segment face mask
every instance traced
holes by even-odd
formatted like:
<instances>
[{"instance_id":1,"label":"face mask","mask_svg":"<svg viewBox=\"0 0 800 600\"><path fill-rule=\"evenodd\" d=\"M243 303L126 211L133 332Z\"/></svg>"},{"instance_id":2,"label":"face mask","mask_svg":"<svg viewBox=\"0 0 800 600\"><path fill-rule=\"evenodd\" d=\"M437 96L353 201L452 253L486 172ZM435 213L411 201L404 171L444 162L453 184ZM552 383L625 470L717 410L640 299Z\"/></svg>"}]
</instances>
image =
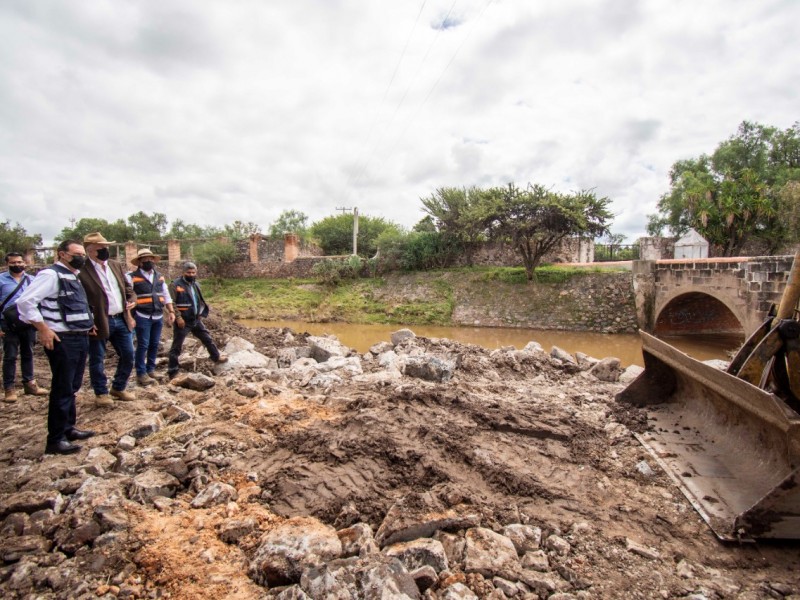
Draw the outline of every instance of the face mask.
<instances>
[{"instance_id":1,"label":"face mask","mask_svg":"<svg viewBox=\"0 0 800 600\"><path fill-rule=\"evenodd\" d=\"M85 263L86 257L84 256L72 256L71 260L67 263L74 269L79 269L83 267Z\"/></svg>"},{"instance_id":2,"label":"face mask","mask_svg":"<svg viewBox=\"0 0 800 600\"><path fill-rule=\"evenodd\" d=\"M193 283L195 281L196 277L192 276L184 276L184 280L189 283Z\"/></svg>"},{"instance_id":3,"label":"face mask","mask_svg":"<svg viewBox=\"0 0 800 600\"><path fill-rule=\"evenodd\" d=\"M100 248L97 252L97 259L103 261L104 261L108 260L109 256L109 252L108 248Z\"/></svg>"},{"instance_id":4,"label":"face mask","mask_svg":"<svg viewBox=\"0 0 800 600\"><path fill-rule=\"evenodd\" d=\"M9 271L16 274L22 273L24 271L26 267L22 265L14 265L9 267Z\"/></svg>"},{"instance_id":5,"label":"face mask","mask_svg":"<svg viewBox=\"0 0 800 600\"><path fill-rule=\"evenodd\" d=\"M146 271L149 271L153 269L153 265L154 265L153 261L144 261L142 262L141 263L141 268Z\"/></svg>"}]
</instances>

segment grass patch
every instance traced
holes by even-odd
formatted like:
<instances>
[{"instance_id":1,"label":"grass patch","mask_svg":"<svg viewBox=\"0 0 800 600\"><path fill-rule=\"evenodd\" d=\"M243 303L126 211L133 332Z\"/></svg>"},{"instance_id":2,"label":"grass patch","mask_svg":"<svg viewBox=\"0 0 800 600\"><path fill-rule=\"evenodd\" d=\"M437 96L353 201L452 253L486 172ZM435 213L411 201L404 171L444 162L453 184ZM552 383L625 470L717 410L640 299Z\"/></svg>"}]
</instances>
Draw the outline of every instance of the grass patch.
<instances>
[{"instance_id":1,"label":"grass patch","mask_svg":"<svg viewBox=\"0 0 800 600\"><path fill-rule=\"evenodd\" d=\"M312 280L247 278L249 279L222 280L220 285L204 287L204 294L215 309L234 318L280 319L289 318L309 319L314 313L325 295L325 291Z\"/></svg>"}]
</instances>

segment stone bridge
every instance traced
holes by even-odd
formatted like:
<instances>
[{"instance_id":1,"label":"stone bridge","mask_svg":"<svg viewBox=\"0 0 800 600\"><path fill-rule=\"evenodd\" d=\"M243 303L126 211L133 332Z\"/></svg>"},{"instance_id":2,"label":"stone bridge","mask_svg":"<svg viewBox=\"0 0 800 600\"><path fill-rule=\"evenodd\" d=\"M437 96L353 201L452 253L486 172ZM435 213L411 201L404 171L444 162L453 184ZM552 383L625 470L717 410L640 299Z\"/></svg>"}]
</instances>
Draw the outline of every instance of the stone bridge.
<instances>
[{"instance_id":1,"label":"stone bridge","mask_svg":"<svg viewBox=\"0 0 800 600\"><path fill-rule=\"evenodd\" d=\"M715 334L736 334L749 336L765 319L772 304L778 305L792 266L793 256L770 256L766 257L753 257L635 261L632 266L638 325L643 330L660 335Z\"/></svg>"}]
</instances>

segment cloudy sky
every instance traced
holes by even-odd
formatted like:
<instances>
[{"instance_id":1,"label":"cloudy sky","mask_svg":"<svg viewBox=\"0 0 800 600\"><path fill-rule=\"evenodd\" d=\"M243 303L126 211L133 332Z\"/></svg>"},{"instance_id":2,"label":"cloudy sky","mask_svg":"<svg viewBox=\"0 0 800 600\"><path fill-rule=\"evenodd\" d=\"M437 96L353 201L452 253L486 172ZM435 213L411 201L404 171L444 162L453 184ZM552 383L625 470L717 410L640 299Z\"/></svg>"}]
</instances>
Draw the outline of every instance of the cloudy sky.
<instances>
[{"instance_id":1,"label":"cloudy sky","mask_svg":"<svg viewBox=\"0 0 800 600\"><path fill-rule=\"evenodd\" d=\"M590 188L612 200L613 230L633 240L645 232L646 218L667 188L668 169L676 160L710 152L746 119L785 129L800 119L800 0L138 0L3 0L0 4L0 216L50 240L73 218L94 217L116 220L141 210L203 225L222 225L237 220L257 222L265 231L284 209L301 210L314 222L345 207L411 227L424 216L420 200L439 187L539 183L567 192Z\"/></svg>"}]
</instances>

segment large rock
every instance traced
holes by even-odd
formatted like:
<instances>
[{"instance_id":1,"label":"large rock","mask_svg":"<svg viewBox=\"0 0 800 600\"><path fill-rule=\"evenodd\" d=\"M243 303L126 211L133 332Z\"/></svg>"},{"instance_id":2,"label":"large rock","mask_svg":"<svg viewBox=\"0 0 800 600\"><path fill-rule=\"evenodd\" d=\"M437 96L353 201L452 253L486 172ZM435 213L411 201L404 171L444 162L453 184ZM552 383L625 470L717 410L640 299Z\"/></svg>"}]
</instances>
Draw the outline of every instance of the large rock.
<instances>
[{"instance_id":1,"label":"large rock","mask_svg":"<svg viewBox=\"0 0 800 600\"><path fill-rule=\"evenodd\" d=\"M142 418L132 430L128 432L128 435L138 440L158 432L165 424L163 419L159 413L150 413Z\"/></svg>"},{"instance_id":2,"label":"large rock","mask_svg":"<svg viewBox=\"0 0 800 600\"><path fill-rule=\"evenodd\" d=\"M277 368L278 364L276 360L268 357L255 350L255 346L250 342L240 337L235 336L229 339L223 351L228 357L228 362L215 365L213 369L214 374L218 375L228 371L234 371L246 368Z\"/></svg>"},{"instance_id":3,"label":"large rock","mask_svg":"<svg viewBox=\"0 0 800 600\"><path fill-rule=\"evenodd\" d=\"M381 547L399 542L425 537L429 537L439 529L458 529L472 527L480 523L480 517L469 507L462 505L449 508L444 506L432 493L415 493L401 499L392 506L387 513L376 534L376 541Z\"/></svg>"},{"instance_id":4,"label":"large rock","mask_svg":"<svg viewBox=\"0 0 800 600\"><path fill-rule=\"evenodd\" d=\"M128 493L131 500L145 504L152 502L156 497L173 497L177 491L181 486L180 481L173 476L163 471L151 468L134 477Z\"/></svg>"},{"instance_id":5,"label":"large rock","mask_svg":"<svg viewBox=\"0 0 800 600\"><path fill-rule=\"evenodd\" d=\"M454 359L446 359L431 355L424 355L422 356L410 356L405 359L402 369L402 371L406 376L418 378L429 381L442 383L450 380L452 377L458 362Z\"/></svg>"},{"instance_id":6,"label":"large rock","mask_svg":"<svg viewBox=\"0 0 800 600\"><path fill-rule=\"evenodd\" d=\"M208 508L212 506L225 503L236 500L238 496L236 489L231 485L221 482L212 482L201 491L191 502L191 507L197 509L204 508Z\"/></svg>"},{"instance_id":7,"label":"large rock","mask_svg":"<svg viewBox=\"0 0 800 600\"><path fill-rule=\"evenodd\" d=\"M5 518L8 514L19 512L30 514L43 509L50 509L59 514L66 505L66 501L60 492L56 490L47 490L45 491L24 491L13 494L0 502L0 518Z\"/></svg>"},{"instance_id":8,"label":"large rock","mask_svg":"<svg viewBox=\"0 0 800 600\"><path fill-rule=\"evenodd\" d=\"M318 362L324 362L335 356L338 357L346 357L350 353L350 349L342 344L335 338L311 336L308 339L311 357Z\"/></svg>"},{"instance_id":9,"label":"large rock","mask_svg":"<svg viewBox=\"0 0 800 600\"><path fill-rule=\"evenodd\" d=\"M409 572L425 566L431 567L438 573L449 568L447 556L441 542L430 538L421 538L407 542L403 542L383 548L383 552L388 556L398 558Z\"/></svg>"},{"instance_id":10,"label":"large rock","mask_svg":"<svg viewBox=\"0 0 800 600\"><path fill-rule=\"evenodd\" d=\"M249 574L252 579L261 585L276 586L297 583L304 569L308 566L334 559L341 555L342 545L334 529L311 517L296 517L288 520L267 532L262 536L259 547L250 563Z\"/></svg>"},{"instance_id":11,"label":"large rock","mask_svg":"<svg viewBox=\"0 0 800 600\"><path fill-rule=\"evenodd\" d=\"M217 383L213 378L201 373L193 372L191 373L180 374L171 380L170 383L175 386L196 391L205 391L213 387Z\"/></svg>"},{"instance_id":12,"label":"large rock","mask_svg":"<svg viewBox=\"0 0 800 600\"><path fill-rule=\"evenodd\" d=\"M337 534L342 544L342 556L346 557L355 556L363 556L370 553L379 551L375 543L372 528L367 523L357 523L350 527L338 531Z\"/></svg>"},{"instance_id":13,"label":"large rock","mask_svg":"<svg viewBox=\"0 0 800 600\"><path fill-rule=\"evenodd\" d=\"M392 345L395 346L399 345L405 341L414 339L417 336L409 329L405 328L399 330L392 333L390 337Z\"/></svg>"},{"instance_id":14,"label":"large rock","mask_svg":"<svg viewBox=\"0 0 800 600\"><path fill-rule=\"evenodd\" d=\"M577 367L577 362L575 358L569 353L556 345L551 348L550 356L562 362L562 363L576 365Z\"/></svg>"},{"instance_id":15,"label":"large rock","mask_svg":"<svg viewBox=\"0 0 800 600\"><path fill-rule=\"evenodd\" d=\"M539 527L521 524L510 524L504 528L503 534L511 540L518 554L522 556L529 551L538 549L541 545L542 531Z\"/></svg>"},{"instance_id":16,"label":"large rock","mask_svg":"<svg viewBox=\"0 0 800 600\"><path fill-rule=\"evenodd\" d=\"M489 578L498 575L507 579L515 579L521 569L521 565L514 544L509 538L482 527L477 527L466 531L466 544L464 562L464 570L468 572L475 572Z\"/></svg>"},{"instance_id":17,"label":"large rock","mask_svg":"<svg viewBox=\"0 0 800 600\"><path fill-rule=\"evenodd\" d=\"M613 357L608 357L601 360L590 369L589 373L593 375L599 380L607 382L618 382L622 371L620 364L621 364L620 359Z\"/></svg>"}]
</instances>

